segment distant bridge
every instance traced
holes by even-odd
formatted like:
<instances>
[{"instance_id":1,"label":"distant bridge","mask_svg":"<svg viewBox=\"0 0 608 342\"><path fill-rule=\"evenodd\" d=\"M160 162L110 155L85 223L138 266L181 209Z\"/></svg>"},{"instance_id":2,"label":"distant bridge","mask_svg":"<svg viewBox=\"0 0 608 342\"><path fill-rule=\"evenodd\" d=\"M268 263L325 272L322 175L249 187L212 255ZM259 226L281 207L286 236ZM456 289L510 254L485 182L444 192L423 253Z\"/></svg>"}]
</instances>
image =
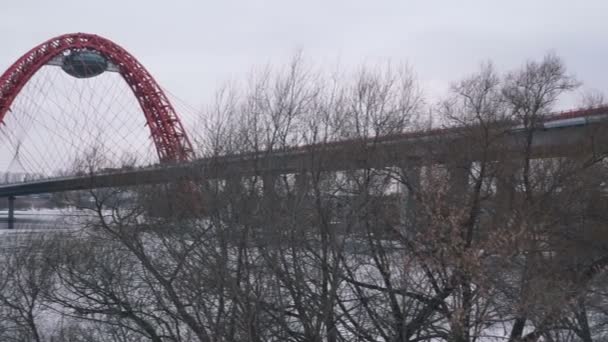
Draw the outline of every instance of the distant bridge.
<instances>
[{"instance_id":1,"label":"distant bridge","mask_svg":"<svg viewBox=\"0 0 608 342\"><path fill-rule=\"evenodd\" d=\"M441 163L453 158L448 154L465 151L475 153L477 147L463 127L450 128L399 134L373 138L348 140L308 145L281 150L210 157L187 162L132 169L116 170L109 172L65 177L11 184L0 185L0 197L7 197L112 187L119 187L166 183L178 180L217 179L239 176L294 174L317 168L327 171L338 171L392 166L403 167L415 166L427 163ZM608 151L608 107L571 111L546 117L533 132L533 151L536 158L561 157L584 153L591 155L602 155ZM493 152L502 155L517 151L525 132L521 125L510 125L504 129L501 139L495 146ZM474 162L477 157L473 156L470 161ZM433 153L429 160L429 152Z\"/></svg>"}]
</instances>

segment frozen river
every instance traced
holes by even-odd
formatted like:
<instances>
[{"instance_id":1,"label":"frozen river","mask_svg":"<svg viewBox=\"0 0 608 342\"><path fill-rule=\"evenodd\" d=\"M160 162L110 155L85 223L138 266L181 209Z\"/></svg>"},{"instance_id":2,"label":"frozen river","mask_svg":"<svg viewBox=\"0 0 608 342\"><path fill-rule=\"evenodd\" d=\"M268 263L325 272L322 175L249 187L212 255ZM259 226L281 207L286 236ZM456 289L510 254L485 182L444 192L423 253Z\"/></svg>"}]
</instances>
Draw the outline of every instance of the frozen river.
<instances>
[{"instance_id":1,"label":"frozen river","mask_svg":"<svg viewBox=\"0 0 608 342\"><path fill-rule=\"evenodd\" d=\"M68 229L79 228L88 216L86 212L76 209L68 208L66 209L41 209L19 210L15 210L15 231L36 231L45 230ZM0 210L0 234L11 232L8 228L8 212L5 210Z\"/></svg>"}]
</instances>

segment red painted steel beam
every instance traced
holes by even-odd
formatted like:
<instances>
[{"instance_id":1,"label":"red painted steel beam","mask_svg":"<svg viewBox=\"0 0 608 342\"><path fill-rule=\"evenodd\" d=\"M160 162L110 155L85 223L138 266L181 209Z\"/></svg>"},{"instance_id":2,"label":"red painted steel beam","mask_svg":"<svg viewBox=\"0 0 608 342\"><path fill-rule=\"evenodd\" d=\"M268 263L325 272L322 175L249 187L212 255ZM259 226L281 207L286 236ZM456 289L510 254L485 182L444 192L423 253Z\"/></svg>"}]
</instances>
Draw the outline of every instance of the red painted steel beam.
<instances>
[{"instance_id":1,"label":"red painted steel beam","mask_svg":"<svg viewBox=\"0 0 608 342\"><path fill-rule=\"evenodd\" d=\"M120 73L133 92L139 103L144 114L161 163L166 163L190 161L194 159L194 153L191 143L177 114L163 91L151 75L137 59L123 48L110 40L97 35L82 33L73 33L59 36L48 40L35 47L21 57L0 76L0 123L4 120L5 115L10 111L10 106L21 90L35 73L52 59L65 51L72 50L90 50L98 52L118 67Z\"/></svg>"}]
</instances>

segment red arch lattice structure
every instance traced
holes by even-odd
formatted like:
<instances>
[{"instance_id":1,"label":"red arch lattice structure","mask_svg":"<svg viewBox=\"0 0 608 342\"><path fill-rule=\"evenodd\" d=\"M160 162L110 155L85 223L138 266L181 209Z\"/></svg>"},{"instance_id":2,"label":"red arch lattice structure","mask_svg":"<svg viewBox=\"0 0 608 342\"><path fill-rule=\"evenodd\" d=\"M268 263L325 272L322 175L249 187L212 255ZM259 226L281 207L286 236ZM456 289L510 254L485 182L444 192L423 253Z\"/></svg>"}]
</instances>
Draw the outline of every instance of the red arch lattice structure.
<instances>
[{"instance_id":1,"label":"red arch lattice structure","mask_svg":"<svg viewBox=\"0 0 608 342\"><path fill-rule=\"evenodd\" d=\"M194 157L193 148L180 120L168 99L157 83L147 70L126 50L108 39L92 34L77 33L63 35L53 38L33 48L14 63L0 77L0 122L4 122L4 117L10 110L11 104L28 81L39 69L55 57L68 50L79 50L84 49L96 51L104 56L111 62L117 66L120 74L132 90L139 103L144 114L156 149L161 163L191 161Z\"/></svg>"}]
</instances>

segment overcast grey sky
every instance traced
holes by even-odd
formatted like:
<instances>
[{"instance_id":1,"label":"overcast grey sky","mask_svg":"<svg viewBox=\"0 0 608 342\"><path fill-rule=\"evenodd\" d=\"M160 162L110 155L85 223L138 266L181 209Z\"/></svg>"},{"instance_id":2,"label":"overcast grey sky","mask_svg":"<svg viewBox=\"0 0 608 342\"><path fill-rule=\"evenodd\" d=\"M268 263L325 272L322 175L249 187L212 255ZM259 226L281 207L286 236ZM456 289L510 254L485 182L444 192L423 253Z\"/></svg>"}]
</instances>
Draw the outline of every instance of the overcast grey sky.
<instances>
[{"instance_id":1,"label":"overcast grey sky","mask_svg":"<svg viewBox=\"0 0 608 342\"><path fill-rule=\"evenodd\" d=\"M343 67L389 59L410 62L428 93L435 95L445 90L449 82L473 72L481 61L492 59L501 70L517 67L530 58L539 58L548 51L553 51L564 58L570 70L589 87L608 94L608 73L602 63L608 60L608 46L605 40L608 30L608 0L546 0L474 1L470 0L384 1L278 0L268 1L120 0L90 1L51 0L7 0L0 2L0 69L4 69L29 48L55 35L76 31L100 34L127 48L153 73L162 86L194 106L199 108L224 81L242 78L255 65L285 62L300 48L307 59L319 64L340 62Z\"/></svg>"}]
</instances>

